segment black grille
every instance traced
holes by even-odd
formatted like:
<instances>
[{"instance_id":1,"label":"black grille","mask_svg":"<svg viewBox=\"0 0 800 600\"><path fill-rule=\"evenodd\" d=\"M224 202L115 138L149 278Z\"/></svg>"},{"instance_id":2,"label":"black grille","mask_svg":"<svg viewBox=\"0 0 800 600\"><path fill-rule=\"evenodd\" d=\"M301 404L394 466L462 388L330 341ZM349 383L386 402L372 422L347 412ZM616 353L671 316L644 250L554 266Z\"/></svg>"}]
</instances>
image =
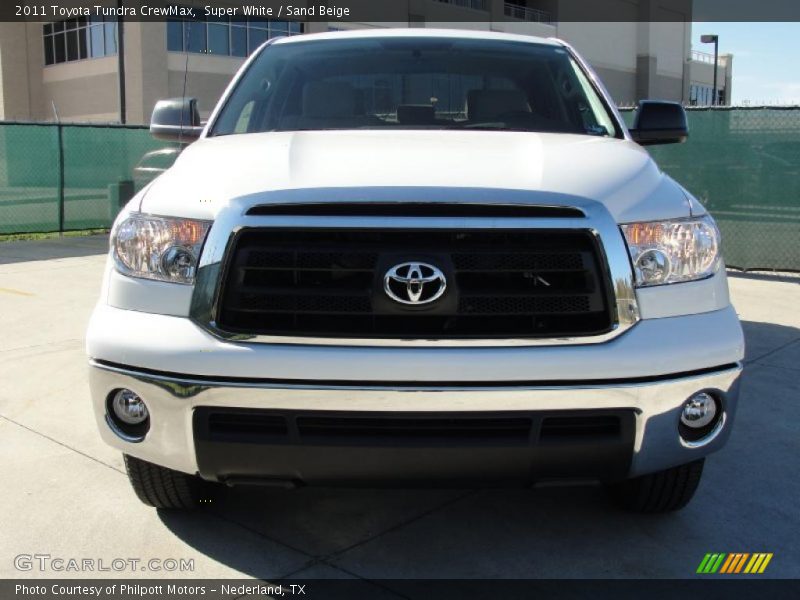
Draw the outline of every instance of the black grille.
<instances>
[{"instance_id":1,"label":"black grille","mask_svg":"<svg viewBox=\"0 0 800 600\"><path fill-rule=\"evenodd\" d=\"M208 429L213 432L217 439L235 441L241 437L258 437L266 435L284 436L288 434L288 427L285 417L264 413L253 413L242 419L241 413L219 411L209 413L208 418Z\"/></svg>"},{"instance_id":2,"label":"black grille","mask_svg":"<svg viewBox=\"0 0 800 600\"><path fill-rule=\"evenodd\" d=\"M394 443L457 440L478 444L482 442L512 442L528 444L600 439L622 439L631 433L632 412L620 410L573 411L569 414L541 412L525 413L430 414L406 413L330 413L311 411L294 412L231 408L203 407L195 410L195 427L199 429L202 438L222 442L279 443L304 443L361 441Z\"/></svg>"},{"instance_id":3,"label":"black grille","mask_svg":"<svg viewBox=\"0 0 800 600\"><path fill-rule=\"evenodd\" d=\"M586 416L548 417L543 420L540 432L540 440L558 440L570 438L615 437L620 434L620 420L617 416L609 415L605 416L597 415Z\"/></svg>"},{"instance_id":4,"label":"black grille","mask_svg":"<svg viewBox=\"0 0 800 600\"><path fill-rule=\"evenodd\" d=\"M517 338L595 335L608 331L613 324L608 279L595 238L585 230L399 230L251 229L237 235L225 272L216 324L230 332L293 336L387 338ZM407 306L389 299L383 290L383 276L390 267L408 261L425 262L444 271L448 289L440 299L425 306Z\"/></svg>"},{"instance_id":5,"label":"black grille","mask_svg":"<svg viewBox=\"0 0 800 600\"><path fill-rule=\"evenodd\" d=\"M244 482L284 483L288 481L327 485L407 486L421 483L437 487L480 487L485 483L518 485L540 480L568 478L614 481L623 479L629 473L636 429L635 412L628 409L560 411L438 412L393 412L303 411L210 407L196 407L193 414L193 432L199 473L205 478L231 483Z\"/></svg>"}]
</instances>

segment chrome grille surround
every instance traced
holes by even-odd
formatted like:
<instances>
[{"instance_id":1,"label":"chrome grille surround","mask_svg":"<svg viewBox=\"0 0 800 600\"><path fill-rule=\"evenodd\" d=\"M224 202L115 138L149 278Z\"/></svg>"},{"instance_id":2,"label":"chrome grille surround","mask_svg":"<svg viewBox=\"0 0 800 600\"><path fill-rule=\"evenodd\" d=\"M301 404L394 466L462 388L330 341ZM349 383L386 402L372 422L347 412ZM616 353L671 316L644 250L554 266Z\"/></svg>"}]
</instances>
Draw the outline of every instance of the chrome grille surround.
<instances>
[{"instance_id":1,"label":"chrome grille surround","mask_svg":"<svg viewBox=\"0 0 800 600\"><path fill-rule=\"evenodd\" d=\"M453 347L488 346L495 347L592 344L606 342L622 334L637 323L640 317L635 294L632 268L624 240L616 222L601 203L577 197L568 197L568 203L560 195L518 190L459 188L317 188L309 190L290 190L270 192L235 199L220 212L211 229L201 255L189 317L210 333L222 339L250 343L354 346L434 346ZM224 330L214 321L219 309L223 270L233 248L234 235L248 228L299 228L311 229L454 229L579 229L588 231L596 238L600 252L599 260L605 261L614 295L610 301L616 305L615 322L611 330L604 334L578 337L548 338L468 339L360 338L285 336L233 333ZM419 203L419 198L431 198L430 203L482 202L489 205L504 206L519 204L535 204L565 206L579 209L585 214L585 218L453 217L343 216L246 215L248 210L257 205L296 203L298 197L316 201L321 197L332 203L358 198L365 206L388 202L397 203L410 202ZM552 202L554 195L561 202Z\"/></svg>"}]
</instances>

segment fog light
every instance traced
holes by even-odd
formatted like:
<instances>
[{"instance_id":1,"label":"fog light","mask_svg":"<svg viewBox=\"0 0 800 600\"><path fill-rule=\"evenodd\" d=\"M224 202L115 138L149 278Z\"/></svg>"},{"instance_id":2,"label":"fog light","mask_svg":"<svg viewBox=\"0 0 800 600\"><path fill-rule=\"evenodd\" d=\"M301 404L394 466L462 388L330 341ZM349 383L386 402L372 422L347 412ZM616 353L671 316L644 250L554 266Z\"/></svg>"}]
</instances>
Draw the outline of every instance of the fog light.
<instances>
[{"instance_id":1,"label":"fog light","mask_svg":"<svg viewBox=\"0 0 800 600\"><path fill-rule=\"evenodd\" d=\"M682 444L687 447L696 448L704 446L712 442L723 430L725 423L725 415L723 397L714 392L701 391L694 394L686 400L681 410L678 428Z\"/></svg>"},{"instance_id":2,"label":"fog light","mask_svg":"<svg viewBox=\"0 0 800 600\"><path fill-rule=\"evenodd\" d=\"M111 403L113 412L115 417L124 423L130 425L139 425L143 423L148 419L149 413L144 401L136 394L130 390L123 389L116 392Z\"/></svg>"},{"instance_id":3,"label":"fog light","mask_svg":"<svg viewBox=\"0 0 800 600\"><path fill-rule=\"evenodd\" d=\"M143 399L134 392L128 389L116 389L109 394L106 401L106 422L110 428L117 436L126 441L136 443L143 441L150 427L150 420L149 411Z\"/></svg>"},{"instance_id":4,"label":"fog light","mask_svg":"<svg viewBox=\"0 0 800 600\"><path fill-rule=\"evenodd\" d=\"M717 415L717 402L711 394L704 392L700 392L689 398L684 405L680 420L687 427L693 429L701 429L706 427L714 421Z\"/></svg>"}]
</instances>

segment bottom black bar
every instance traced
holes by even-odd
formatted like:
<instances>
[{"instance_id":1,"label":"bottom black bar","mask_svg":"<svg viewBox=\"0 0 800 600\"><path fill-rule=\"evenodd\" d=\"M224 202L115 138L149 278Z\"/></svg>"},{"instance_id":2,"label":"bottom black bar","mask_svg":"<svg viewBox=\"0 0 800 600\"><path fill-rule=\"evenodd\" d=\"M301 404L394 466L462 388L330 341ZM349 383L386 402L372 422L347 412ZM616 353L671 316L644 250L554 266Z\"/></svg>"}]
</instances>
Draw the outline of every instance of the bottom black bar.
<instances>
[{"instance_id":1,"label":"bottom black bar","mask_svg":"<svg viewBox=\"0 0 800 600\"><path fill-rule=\"evenodd\" d=\"M567 580L502 580L438 579L434 580L364 579L288 579L272 581L256 580L167 580L161 579L139 580L84 580L72 579L0 580L0 597L5 600L31 598L42 600L152 600L193 599L216 600L286 598L301 598L311 600L366 599L453 600L486 598L507 600L600 598L664 600L678 598L702 598L706 600L727 600L731 598L767 597L776 599L797 598L800 593L800 581L759 579L757 575L737 576L727 579L712 575L690 580L658 580L654 579L624 580L575 579Z\"/></svg>"}]
</instances>

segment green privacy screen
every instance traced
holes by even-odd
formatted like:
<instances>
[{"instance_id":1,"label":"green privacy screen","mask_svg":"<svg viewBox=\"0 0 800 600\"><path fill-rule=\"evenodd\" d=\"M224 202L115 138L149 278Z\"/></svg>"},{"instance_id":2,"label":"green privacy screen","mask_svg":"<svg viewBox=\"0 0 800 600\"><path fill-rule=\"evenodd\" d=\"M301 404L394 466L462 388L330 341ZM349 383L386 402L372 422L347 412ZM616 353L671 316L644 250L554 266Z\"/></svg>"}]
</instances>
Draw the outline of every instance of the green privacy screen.
<instances>
[{"instance_id":1,"label":"green privacy screen","mask_svg":"<svg viewBox=\"0 0 800 600\"><path fill-rule=\"evenodd\" d=\"M129 198L132 191L169 166L176 155L174 148L152 138L147 129L139 127L1 123L0 128L0 233L43 232L109 227L118 206L113 201L121 195Z\"/></svg>"},{"instance_id":2,"label":"green privacy screen","mask_svg":"<svg viewBox=\"0 0 800 600\"><path fill-rule=\"evenodd\" d=\"M59 157L57 128L51 126L3 124L0 128L0 233L44 231L58 230L59 216Z\"/></svg>"},{"instance_id":3,"label":"green privacy screen","mask_svg":"<svg viewBox=\"0 0 800 600\"><path fill-rule=\"evenodd\" d=\"M690 139L686 144L648 147L659 165L700 199L716 218L723 233L723 247L727 265L744 269L800 270L800 108L790 107L689 110ZM112 126L0 124L0 233L51 231L109 227L119 201L168 168L177 155L177 148L154 140L144 128ZM632 112L622 114L630 122Z\"/></svg>"}]
</instances>

